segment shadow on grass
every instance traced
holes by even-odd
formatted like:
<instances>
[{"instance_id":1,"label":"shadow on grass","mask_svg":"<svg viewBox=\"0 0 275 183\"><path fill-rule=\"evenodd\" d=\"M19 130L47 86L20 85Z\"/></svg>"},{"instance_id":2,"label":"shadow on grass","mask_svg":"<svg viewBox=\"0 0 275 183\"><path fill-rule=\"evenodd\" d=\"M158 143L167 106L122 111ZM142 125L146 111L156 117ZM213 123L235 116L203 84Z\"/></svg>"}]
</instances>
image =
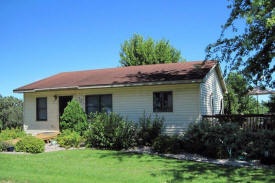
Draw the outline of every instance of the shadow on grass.
<instances>
[{"instance_id":1,"label":"shadow on grass","mask_svg":"<svg viewBox=\"0 0 275 183\"><path fill-rule=\"evenodd\" d=\"M140 153L124 152L114 151L114 152L106 154L102 154L101 153L100 158L111 158L116 159L121 162L127 160L129 160L129 158L134 158L139 159L144 158L144 155ZM152 158L154 158L153 156Z\"/></svg>"},{"instance_id":2,"label":"shadow on grass","mask_svg":"<svg viewBox=\"0 0 275 183\"><path fill-rule=\"evenodd\" d=\"M160 174L164 174L172 177L168 182L170 183L185 182L183 181L190 182L196 179L202 179L206 181L217 182L257 182L255 181L264 182L275 182L275 169L262 169L244 168L229 166L204 163L189 161L179 160L177 165L173 165L167 169L163 170ZM165 161L165 163L169 164L169 161Z\"/></svg>"},{"instance_id":3,"label":"shadow on grass","mask_svg":"<svg viewBox=\"0 0 275 183\"><path fill-rule=\"evenodd\" d=\"M152 172L151 176L155 177L163 175L171 177L167 182L171 183L184 182L190 182L196 180L214 182L253 182L257 181L262 182L275 182L275 169L264 169L242 168L230 166L227 166L196 162L192 161L178 160L167 158L162 157L155 155L146 155L137 153L117 152L111 152L113 153L104 154L99 157L102 158L112 158L116 159L121 162L125 161L129 161L129 159L134 158L141 162L148 162L155 161L159 162L162 167L159 172Z\"/></svg>"}]
</instances>

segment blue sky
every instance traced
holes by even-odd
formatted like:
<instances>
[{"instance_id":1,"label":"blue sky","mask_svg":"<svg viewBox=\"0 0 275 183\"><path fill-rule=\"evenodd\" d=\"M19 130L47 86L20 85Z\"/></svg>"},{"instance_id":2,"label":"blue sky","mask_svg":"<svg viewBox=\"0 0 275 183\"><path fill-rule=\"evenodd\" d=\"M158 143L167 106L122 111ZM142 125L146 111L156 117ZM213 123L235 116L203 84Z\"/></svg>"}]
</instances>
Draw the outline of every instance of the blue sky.
<instances>
[{"instance_id":1,"label":"blue sky","mask_svg":"<svg viewBox=\"0 0 275 183\"><path fill-rule=\"evenodd\" d=\"M221 30L221 26L229 16L230 10L226 8L228 3L226 0L196 1L151 0L115 1L106 0L96 1L87 1L83 0L77 1L66 0L50 1L40 0L36 1L20 0L15 1L11 0L2 0L0 4L0 64L1 68L0 77L0 94L4 96L12 95L17 97L22 98L22 94L15 94L11 91L18 87L60 72L101 68L114 67L119 66L119 56L120 46L125 40L130 38L135 33L139 33L145 37L149 36L156 40L164 38L168 39L172 45L181 51L182 57L187 59L188 61L203 60L205 56L205 47L210 43L214 42L219 36Z\"/></svg>"}]
</instances>

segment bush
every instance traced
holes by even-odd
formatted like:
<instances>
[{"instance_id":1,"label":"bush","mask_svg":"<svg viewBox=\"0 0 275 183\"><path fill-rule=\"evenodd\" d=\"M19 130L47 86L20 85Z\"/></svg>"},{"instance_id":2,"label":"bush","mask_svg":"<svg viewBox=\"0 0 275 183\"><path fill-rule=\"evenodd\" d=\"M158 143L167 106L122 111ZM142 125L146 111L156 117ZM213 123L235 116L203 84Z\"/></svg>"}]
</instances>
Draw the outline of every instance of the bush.
<instances>
[{"instance_id":1,"label":"bush","mask_svg":"<svg viewBox=\"0 0 275 183\"><path fill-rule=\"evenodd\" d=\"M10 129L2 130L0 134L0 141L5 141L14 139L19 138L26 136L26 135L25 131L24 131L19 128L14 128Z\"/></svg>"},{"instance_id":2,"label":"bush","mask_svg":"<svg viewBox=\"0 0 275 183\"><path fill-rule=\"evenodd\" d=\"M146 116L145 112L142 117L139 119L138 132L138 144L141 145L146 145L151 146L153 143L154 139L160 136L162 132L164 122L164 118L162 116L162 118L156 115L154 119L151 118L151 115Z\"/></svg>"},{"instance_id":3,"label":"bush","mask_svg":"<svg viewBox=\"0 0 275 183\"><path fill-rule=\"evenodd\" d=\"M273 163L274 165L275 163L275 131L267 130L260 130L256 132L250 131L252 130L248 130L246 131L242 131L239 136L239 137L236 141L237 146L239 150L238 154L240 154L244 153L246 159L260 159L262 163L269 164Z\"/></svg>"},{"instance_id":4,"label":"bush","mask_svg":"<svg viewBox=\"0 0 275 183\"><path fill-rule=\"evenodd\" d=\"M201 122L192 124L189 127L184 137L184 150L191 153L196 153L204 155L209 157L216 158L237 158L249 160L256 159L260 160L264 163L275 163L275 131L267 130L260 130L256 131L246 130L241 129L238 124L232 123L223 123L221 124L216 122L202 121Z\"/></svg>"},{"instance_id":5,"label":"bush","mask_svg":"<svg viewBox=\"0 0 275 183\"><path fill-rule=\"evenodd\" d=\"M25 137L24 137L16 143L15 147L15 151L20 152L39 153L40 153L44 151L45 145L44 141L41 139L31 136L27 136Z\"/></svg>"},{"instance_id":6,"label":"bush","mask_svg":"<svg viewBox=\"0 0 275 183\"><path fill-rule=\"evenodd\" d=\"M155 152L164 153L171 153L176 154L182 152L182 145L183 141L177 136L171 136L173 137L166 135L161 135L155 139L153 143L152 148Z\"/></svg>"},{"instance_id":7,"label":"bush","mask_svg":"<svg viewBox=\"0 0 275 183\"><path fill-rule=\"evenodd\" d=\"M238 136L239 128L237 124L229 123L219 124L221 123L206 121L200 121L202 122L194 123L190 124L188 129L184 136L184 150L191 153L196 153L204 155L209 157L216 158L224 158L233 157L235 152L236 146L235 142Z\"/></svg>"},{"instance_id":8,"label":"bush","mask_svg":"<svg viewBox=\"0 0 275 183\"><path fill-rule=\"evenodd\" d=\"M120 150L121 149L126 149L135 145L136 131L136 126L135 124L129 121L123 119L120 115L113 113L108 114L106 113L95 113L90 116L90 123L89 128L86 132L85 135L87 146L92 147L96 147L103 148Z\"/></svg>"},{"instance_id":9,"label":"bush","mask_svg":"<svg viewBox=\"0 0 275 183\"><path fill-rule=\"evenodd\" d=\"M68 129L66 130L65 130L57 137L57 141L60 146L66 148L75 147L79 147L82 142L84 142L84 139L80 136L81 135L77 132L72 131Z\"/></svg>"},{"instance_id":10,"label":"bush","mask_svg":"<svg viewBox=\"0 0 275 183\"><path fill-rule=\"evenodd\" d=\"M10 146L12 146L10 143L6 142L4 142L0 141L0 152L7 151Z\"/></svg>"},{"instance_id":11,"label":"bush","mask_svg":"<svg viewBox=\"0 0 275 183\"><path fill-rule=\"evenodd\" d=\"M67 106L64 110L64 112L60 119L61 119L60 125L61 131L68 129L78 132L81 135L83 135L83 133L87 128L88 127L87 120L87 116L80 105L80 103L73 99L73 100L69 102Z\"/></svg>"}]
</instances>

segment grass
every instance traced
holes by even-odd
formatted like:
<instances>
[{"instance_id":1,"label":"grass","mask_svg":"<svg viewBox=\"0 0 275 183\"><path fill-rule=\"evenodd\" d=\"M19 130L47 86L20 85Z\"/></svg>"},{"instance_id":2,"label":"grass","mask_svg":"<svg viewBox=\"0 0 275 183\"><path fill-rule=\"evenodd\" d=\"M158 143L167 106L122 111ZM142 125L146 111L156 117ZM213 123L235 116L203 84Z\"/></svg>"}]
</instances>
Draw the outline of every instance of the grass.
<instances>
[{"instance_id":1,"label":"grass","mask_svg":"<svg viewBox=\"0 0 275 183\"><path fill-rule=\"evenodd\" d=\"M187 161L163 158L158 156L134 154L103 150L94 150L87 149L83 150L77 150L53 152L49 153L16 155L8 154L0 154L0 183L8 182L11 183L17 182L28 183L44 183L48 182L55 183L59 183L63 182L70 183L80 182L83 183L87 182L100 183L156 183L197 182L220 182L275 182L275 169L262 169L240 168Z\"/></svg>"}]
</instances>

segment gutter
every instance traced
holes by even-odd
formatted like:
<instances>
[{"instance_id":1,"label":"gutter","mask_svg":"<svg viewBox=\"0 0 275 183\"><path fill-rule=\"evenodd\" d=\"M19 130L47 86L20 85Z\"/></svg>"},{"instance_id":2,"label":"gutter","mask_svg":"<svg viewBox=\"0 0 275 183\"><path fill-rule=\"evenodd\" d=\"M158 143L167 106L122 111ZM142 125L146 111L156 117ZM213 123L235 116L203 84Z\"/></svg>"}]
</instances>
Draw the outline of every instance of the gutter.
<instances>
[{"instance_id":1,"label":"gutter","mask_svg":"<svg viewBox=\"0 0 275 183\"><path fill-rule=\"evenodd\" d=\"M68 90L77 89L75 90L87 89L106 88L111 88L124 87L143 86L149 86L160 85L164 85L183 84L188 84L197 83L201 83L204 81L201 79L196 79L194 80L183 80L169 81L151 82L132 83L116 84L99 85L81 86L64 87L48 88L37 89L25 90L13 90L14 93L23 93L34 92L47 91L64 90Z\"/></svg>"}]
</instances>

